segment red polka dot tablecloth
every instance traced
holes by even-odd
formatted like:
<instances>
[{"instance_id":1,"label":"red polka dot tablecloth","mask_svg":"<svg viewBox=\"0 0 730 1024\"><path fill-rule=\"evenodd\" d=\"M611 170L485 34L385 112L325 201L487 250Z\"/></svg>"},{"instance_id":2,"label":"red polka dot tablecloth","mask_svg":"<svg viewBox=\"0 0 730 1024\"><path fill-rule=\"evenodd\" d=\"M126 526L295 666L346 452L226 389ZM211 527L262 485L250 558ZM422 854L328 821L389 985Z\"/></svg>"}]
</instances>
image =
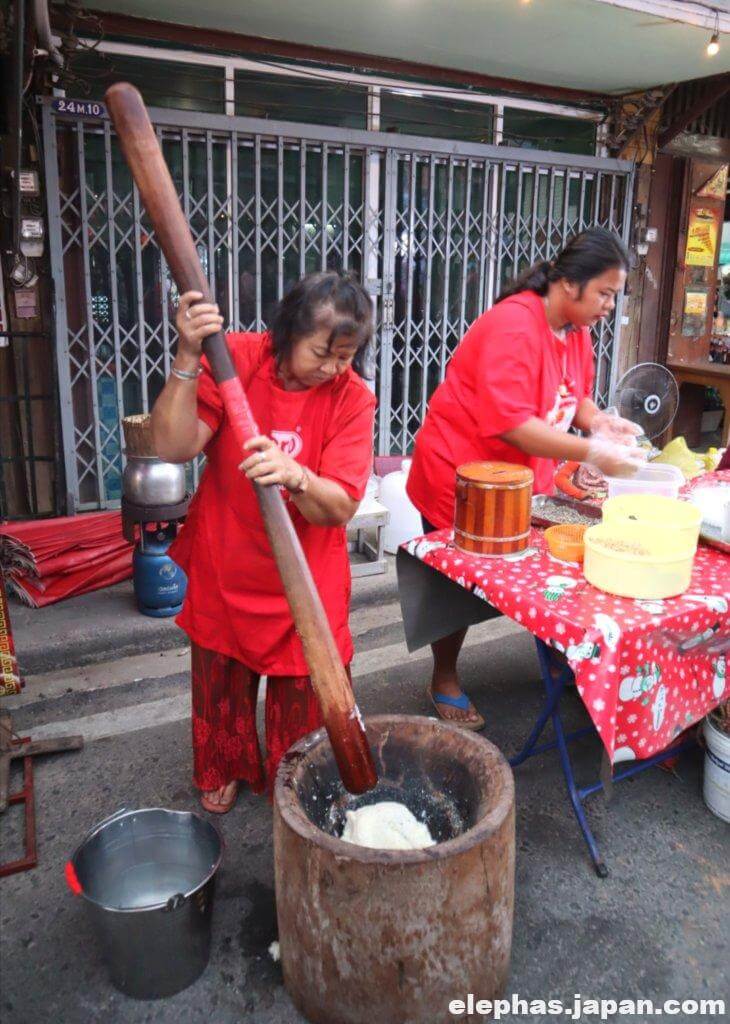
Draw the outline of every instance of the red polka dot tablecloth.
<instances>
[{"instance_id":1,"label":"red polka dot tablecloth","mask_svg":"<svg viewBox=\"0 0 730 1024\"><path fill-rule=\"evenodd\" d=\"M696 555L690 588L681 597L659 601L632 600L605 594L587 583L578 564L561 562L548 553L541 530L533 529L527 551L502 558L485 558L466 554L454 548L451 531L443 530L408 542L404 547L408 553L527 628L530 632L565 655L575 675L577 688L613 763L645 758L666 748L678 735L730 696L726 675L726 651L730 652L730 556L701 544ZM700 478L691 486L730 483L730 470Z\"/></svg>"}]
</instances>

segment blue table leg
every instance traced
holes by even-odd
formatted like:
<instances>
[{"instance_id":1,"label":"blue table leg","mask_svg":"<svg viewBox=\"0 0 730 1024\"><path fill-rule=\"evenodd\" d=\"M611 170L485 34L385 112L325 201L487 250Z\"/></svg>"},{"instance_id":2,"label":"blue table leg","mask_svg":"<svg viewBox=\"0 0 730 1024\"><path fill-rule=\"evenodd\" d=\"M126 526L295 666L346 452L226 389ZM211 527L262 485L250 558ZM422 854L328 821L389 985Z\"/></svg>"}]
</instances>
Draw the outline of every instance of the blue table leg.
<instances>
[{"instance_id":1,"label":"blue table leg","mask_svg":"<svg viewBox=\"0 0 730 1024\"><path fill-rule=\"evenodd\" d=\"M512 767L518 766L530 757L557 747L557 740L535 746L547 723L555 714L565 688L572 679L572 673L567 665L559 665L550 659L550 651L541 641L537 641L538 652L541 668L541 672L546 690L547 697L536 723L521 751L508 761ZM594 726L588 726L568 735L565 739L569 742L595 732ZM558 670L555 677L551 671L551 666Z\"/></svg>"},{"instance_id":2,"label":"blue table leg","mask_svg":"<svg viewBox=\"0 0 730 1024\"><path fill-rule=\"evenodd\" d=\"M574 812L588 848L598 877L604 878L608 876L608 869L602 859L597 843L588 823L583 806L584 793L577 787L568 750L567 741L559 711L553 714L553 727L555 731L558 750L568 793Z\"/></svg>"},{"instance_id":3,"label":"blue table leg","mask_svg":"<svg viewBox=\"0 0 730 1024\"><path fill-rule=\"evenodd\" d=\"M601 780L583 788L577 787L567 744L583 736L597 733L593 725L566 734L559 711L560 700L567 684L574 678L568 665L557 660L552 650L542 641L537 639L536 644L541 673L546 692L546 699L535 725L521 751L508 761L514 768L529 758L548 750L557 748L570 800L590 854L597 875L602 878L608 877L608 871L587 820L583 805L585 798L603 788ZM637 774L693 747L696 743L692 740L678 746L661 752L616 774L613 781L618 782ZM549 720L551 720L556 740L538 745L537 742Z\"/></svg>"}]
</instances>

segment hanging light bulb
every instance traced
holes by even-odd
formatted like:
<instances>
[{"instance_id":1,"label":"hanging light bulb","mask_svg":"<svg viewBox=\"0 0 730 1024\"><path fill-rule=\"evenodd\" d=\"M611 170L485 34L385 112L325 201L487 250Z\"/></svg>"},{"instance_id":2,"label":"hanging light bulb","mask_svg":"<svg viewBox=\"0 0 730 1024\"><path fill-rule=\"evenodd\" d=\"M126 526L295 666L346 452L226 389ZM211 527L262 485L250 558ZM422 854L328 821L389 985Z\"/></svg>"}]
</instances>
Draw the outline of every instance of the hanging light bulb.
<instances>
[{"instance_id":1,"label":"hanging light bulb","mask_svg":"<svg viewBox=\"0 0 730 1024\"><path fill-rule=\"evenodd\" d=\"M720 48L719 33L719 12L715 9L715 21L714 30L711 39L706 48L706 52L709 57L713 57L718 53Z\"/></svg>"}]
</instances>

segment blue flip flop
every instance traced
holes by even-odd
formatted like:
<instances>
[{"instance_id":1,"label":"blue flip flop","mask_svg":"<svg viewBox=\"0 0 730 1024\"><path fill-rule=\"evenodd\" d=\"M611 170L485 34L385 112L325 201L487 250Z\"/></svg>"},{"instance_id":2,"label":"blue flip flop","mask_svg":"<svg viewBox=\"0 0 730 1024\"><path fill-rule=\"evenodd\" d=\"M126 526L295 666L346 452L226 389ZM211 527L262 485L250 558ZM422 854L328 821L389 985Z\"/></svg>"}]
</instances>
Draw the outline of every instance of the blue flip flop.
<instances>
[{"instance_id":1,"label":"blue flip flop","mask_svg":"<svg viewBox=\"0 0 730 1024\"><path fill-rule=\"evenodd\" d=\"M480 714L477 720L473 721L460 721L447 717L441 713L440 706L449 706L465 711L470 709L471 703L467 695L463 693L458 697L452 697L444 695L434 694L429 686L427 689L427 695L434 707L439 718L449 723L471 731L479 731L483 729L486 724L484 718Z\"/></svg>"}]
</instances>

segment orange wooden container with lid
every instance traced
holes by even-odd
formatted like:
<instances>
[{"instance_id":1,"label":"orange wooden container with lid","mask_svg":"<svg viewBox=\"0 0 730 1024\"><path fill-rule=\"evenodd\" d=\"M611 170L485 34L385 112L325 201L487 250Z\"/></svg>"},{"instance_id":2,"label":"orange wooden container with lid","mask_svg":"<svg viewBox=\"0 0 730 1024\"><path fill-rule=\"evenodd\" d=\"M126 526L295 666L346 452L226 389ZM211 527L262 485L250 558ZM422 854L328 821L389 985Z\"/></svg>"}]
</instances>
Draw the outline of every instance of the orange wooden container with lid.
<instances>
[{"instance_id":1,"label":"orange wooden container with lid","mask_svg":"<svg viewBox=\"0 0 730 1024\"><path fill-rule=\"evenodd\" d=\"M502 462L472 462L458 467L456 473L456 498L454 532L454 545L464 552L492 556L501 556L526 550L529 543L533 473L528 467Z\"/></svg>"}]
</instances>

